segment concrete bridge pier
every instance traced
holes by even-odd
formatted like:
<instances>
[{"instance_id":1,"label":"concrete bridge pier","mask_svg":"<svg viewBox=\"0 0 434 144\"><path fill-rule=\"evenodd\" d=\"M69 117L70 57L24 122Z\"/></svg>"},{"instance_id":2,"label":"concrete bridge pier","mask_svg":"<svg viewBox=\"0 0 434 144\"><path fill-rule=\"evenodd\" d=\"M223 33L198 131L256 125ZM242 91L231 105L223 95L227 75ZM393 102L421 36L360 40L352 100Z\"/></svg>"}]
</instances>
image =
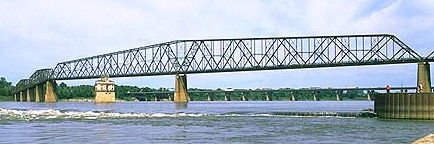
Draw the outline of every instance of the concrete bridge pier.
<instances>
[{"instance_id":1,"label":"concrete bridge pier","mask_svg":"<svg viewBox=\"0 0 434 144\"><path fill-rule=\"evenodd\" d=\"M17 96L16 92L13 96L14 98L14 102L17 102L18 99Z\"/></svg>"},{"instance_id":2,"label":"concrete bridge pier","mask_svg":"<svg viewBox=\"0 0 434 144\"><path fill-rule=\"evenodd\" d=\"M115 93L115 86L114 81L110 80L108 76L106 75L102 76L101 75L101 79L95 82L95 102L98 103L112 103L116 102Z\"/></svg>"},{"instance_id":3,"label":"concrete bridge pier","mask_svg":"<svg viewBox=\"0 0 434 144\"><path fill-rule=\"evenodd\" d=\"M224 99L224 101L231 101L230 92L225 92Z\"/></svg>"},{"instance_id":4,"label":"concrete bridge pier","mask_svg":"<svg viewBox=\"0 0 434 144\"><path fill-rule=\"evenodd\" d=\"M242 102L243 101L247 101L246 97L243 95L241 97Z\"/></svg>"},{"instance_id":5,"label":"concrete bridge pier","mask_svg":"<svg viewBox=\"0 0 434 144\"><path fill-rule=\"evenodd\" d=\"M319 101L319 97L318 99L315 92L313 92L313 101Z\"/></svg>"},{"instance_id":6,"label":"concrete bridge pier","mask_svg":"<svg viewBox=\"0 0 434 144\"><path fill-rule=\"evenodd\" d=\"M26 92L27 99L26 97L27 102L31 102L31 100L30 89L27 89Z\"/></svg>"},{"instance_id":7,"label":"concrete bridge pier","mask_svg":"<svg viewBox=\"0 0 434 144\"><path fill-rule=\"evenodd\" d=\"M374 94L374 110L377 114L379 118L405 119L425 119L434 120L434 93L432 93L431 82L430 70L430 66L428 62L419 62L417 72L417 89L416 93L394 93ZM369 94L367 98L370 98Z\"/></svg>"},{"instance_id":8,"label":"concrete bridge pier","mask_svg":"<svg viewBox=\"0 0 434 144\"><path fill-rule=\"evenodd\" d=\"M19 92L20 94L19 101L22 102L23 102L23 92Z\"/></svg>"},{"instance_id":9,"label":"concrete bridge pier","mask_svg":"<svg viewBox=\"0 0 434 144\"><path fill-rule=\"evenodd\" d=\"M48 103L53 103L57 102L57 96L55 92L55 86L54 88L55 82L56 81L47 81L45 85L46 88L45 89L46 93L45 91L45 102Z\"/></svg>"},{"instance_id":10,"label":"concrete bridge pier","mask_svg":"<svg viewBox=\"0 0 434 144\"><path fill-rule=\"evenodd\" d=\"M367 99L368 101L372 101L373 100L370 94L371 93L367 93Z\"/></svg>"},{"instance_id":11,"label":"concrete bridge pier","mask_svg":"<svg viewBox=\"0 0 434 144\"><path fill-rule=\"evenodd\" d=\"M208 102L209 101L213 101L214 100L211 95L213 94L210 93L206 93L207 97Z\"/></svg>"},{"instance_id":12,"label":"concrete bridge pier","mask_svg":"<svg viewBox=\"0 0 434 144\"><path fill-rule=\"evenodd\" d=\"M23 96L22 97L22 101L20 102L27 102L27 93L28 92L24 91L22 92L21 92Z\"/></svg>"},{"instance_id":13,"label":"concrete bridge pier","mask_svg":"<svg viewBox=\"0 0 434 144\"><path fill-rule=\"evenodd\" d=\"M156 94L153 94L154 98L154 101L159 101L158 96L157 98Z\"/></svg>"},{"instance_id":14,"label":"concrete bridge pier","mask_svg":"<svg viewBox=\"0 0 434 144\"><path fill-rule=\"evenodd\" d=\"M339 94L337 90L336 93L336 100L338 101L342 101L342 98Z\"/></svg>"},{"instance_id":15,"label":"concrete bridge pier","mask_svg":"<svg viewBox=\"0 0 434 144\"><path fill-rule=\"evenodd\" d=\"M35 87L34 93L35 91L34 96L35 94L35 102L40 102L40 96L39 91L39 87L37 84Z\"/></svg>"},{"instance_id":16,"label":"concrete bridge pier","mask_svg":"<svg viewBox=\"0 0 434 144\"><path fill-rule=\"evenodd\" d=\"M241 93L241 100L244 101L248 101L248 98L246 97L246 93L242 92Z\"/></svg>"},{"instance_id":17,"label":"concrete bridge pier","mask_svg":"<svg viewBox=\"0 0 434 144\"><path fill-rule=\"evenodd\" d=\"M297 101L297 100L294 94L293 93L292 91L291 94L291 101Z\"/></svg>"},{"instance_id":18,"label":"concrete bridge pier","mask_svg":"<svg viewBox=\"0 0 434 144\"><path fill-rule=\"evenodd\" d=\"M36 102L37 97L36 99L36 93L35 92L36 88L34 87L35 88L30 88L26 90L27 98L27 102Z\"/></svg>"},{"instance_id":19,"label":"concrete bridge pier","mask_svg":"<svg viewBox=\"0 0 434 144\"><path fill-rule=\"evenodd\" d=\"M420 62L418 63L417 76L417 81L418 93L428 93L432 92L431 89L431 85L430 68L430 64L427 62Z\"/></svg>"},{"instance_id":20,"label":"concrete bridge pier","mask_svg":"<svg viewBox=\"0 0 434 144\"><path fill-rule=\"evenodd\" d=\"M266 97L266 101L272 101L272 93L270 92L265 92Z\"/></svg>"},{"instance_id":21,"label":"concrete bridge pier","mask_svg":"<svg viewBox=\"0 0 434 144\"><path fill-rule=\"evenodd\" d=\"M169 94L167 94L168 100L171 101L172 101L172 96Z\"/></svg>"},{"instance_id":22,"label":"concrete bridge pier","mask_svg":"<svg viewBox=\"0 0 434 144\"><path fill-rule=\"evenodd\" d=\"M224 97L224 101L230 101L230 97L226 95Z\"/></svg>"},{"instance_id":23,"label":"concrete bridge pier","mask_svg":"<svg viewBox=\"0 0 434 144\"><path fill-rule=\"evenodd\" d=\"M187 89L187 76L184 74L177 74L175 80L175 84L174 101L176 103L188 103L189 99L189 97Z\"/></svg>"}]
</instances>

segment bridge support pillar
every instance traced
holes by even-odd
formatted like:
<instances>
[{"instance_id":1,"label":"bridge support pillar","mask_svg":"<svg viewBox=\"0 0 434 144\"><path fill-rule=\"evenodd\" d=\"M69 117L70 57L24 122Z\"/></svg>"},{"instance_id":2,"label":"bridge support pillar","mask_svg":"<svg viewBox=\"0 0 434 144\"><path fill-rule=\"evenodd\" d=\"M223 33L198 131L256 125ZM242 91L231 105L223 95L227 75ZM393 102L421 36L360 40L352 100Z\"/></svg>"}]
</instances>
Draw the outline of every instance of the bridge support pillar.
<instances>
[{"instance_id":1,"label":"bridge support pillar","mask_svg":"<svg viewBox=\"0 0 434 144\"><path fill-rule=\"evenodd\" d=\"M419 91L419 93L430 93L431 91L431 85L430 68L430 64L427 62L419 62L418 65L417 84ZM422 86L421 88L420 90L420 86Z\"/></svg>"},{"instance_id":2,"label":"bridge support pillar","mask_svg":"<svg viewBox=\"0 0 434 144\"><path fill-rule=\"evenodd\" d=\"M45 102L48 103L53 103L57 102L57 96L55 92L55 88L53 84L54 83L56 82L54 81L47 81L45 87L46 87L45 98Z\"/></svg>"},{"instance_id":3,"label":"bridge support pillar","mask_svg":"<svg viewBox=\"0 0 434 144\"><path fill-rule=\"evenodd\" d=\"M336 100L338 101L342 101L342 98L336 90Z\"/></svg>"},{"instance_id":4,"label":"bridge support pillar","mask_svg":"<svg viewBox=\"0 0 434 144\"><path fill-rule=\"evenodd\" d=\"M31 100L30 89L27 89L26 92L27 96L26 94L27 98L27 100L26 98L27 102L31 102Z\"/></svg>"},{"instance_id":5,"label":"bridge support pillar","mask_svg":"<svg viewBox=\"0 0 434 144\"><path fill-rule=\"evenodd\" d=\"M177 103L188 103L189 99L189 96L187 90L187 78L185 74L177 74L175 80L175 85L174 102Z\"/></svg>"},{"instance_id":6,"label":"bridge support pillar","mask_svg":"<svg viewBox=\"0 0 434 144\"><path fill-rule=\"evenodd\" d=\"M167 94L169 102L170 101L172 101L172 98L170 94Z\"/></svg>"},{"instance_id":7,"label":"bridge support pillar","mask_svg":"<svg viewBox=\"0 0 434 144\"><path fill-rule=\"evenodd\" d=\"M265 93L266 95L266 101L272 101L272 98L271 93L267 92Z\"/></svg>"},{"instance_id":8,"label":"bridge support pillar","mask_svg":"<svg viewBox=\"0 0 434 144\"><path fill-rule=\"evenodd\" d=\"M20 97L19 101L22 102L23 102L23 92L18 92L20 93Z\"/></svg>"},{"instance_id":9,"label":"bridge support pillar","mask_svg":"<svg viewBox=\"0 0 434 144\"><path fill-rule=\"evenodd\" d=\"M110 81L108 76L102 76L101 79L95 82L95 102L98 103L112 103L116 102L115 95L115 86L114 81L111 80Z\"/></svg>"},{"instance_id":10,"label":"bridge support pillar","mask_svg":"<svg viewBox=\"0 0 434 144\"><path fill-rule=\"evenodd\" d=\"M224 98L225 101L231 101L231 99L229 95L229 93L225 93Z\"/></svg>"},{"instance_id":11,"label":"bridge support pillar","mask_svg":"<svg viewBox=\"0 0 434 144\"><path fill-rule=\"evenodd\" d=\"M243 101L247 101L247 100L244 94L243 96L242 94L241 99Z\"/></svg>"},{"instance_id":12,"label":"bridge support pillar","mask_svg":"<svg viewBox=\"0 0 434 144\"><path fill-rule=\"evenodd\" d=\"M316 95L315 93L313 96L313 101L319 101L319 100Z\"/></svg>"},{"instance_id":13,"label":"bridge support pillar","mask_svg":"<svg viewBox=\"0 0 434 144\"><path fill-rule=\"evenodd\" d=\"M294 95L292 91L291 93L291 101L297 101L296 97Z\"/></svg>"},{"instance_id":14,"label":"bridge support pillar","mask_svg":"<svg viewBox=\"0 0 434 144\"><path fill-rule=\"evenodd\" d=\"M39 87L40 86L36 85L35 90L35 102L40 102L40 96L39 91Z\"/></svg>"},{"instance_id":15,"label":"bridge support pillar","mask_svg":"<svg viewBox=\"0 0 434 144\"><path fill-rule=\"evenodd\" d=\"M367 97L368 102L369 101L372 101L372 98L370 94L368 92Z\"/></svg>"},{"instance_id":16,"label":"bridge support pillar","mask_svg":"<svg viewBox=\"0 0 434 144\"><path fill-rule=\"evenodd\" d=\"M17 99L17 94L16 93L12 96L14 96L14 102L16 102L18 98Z\"/></svg>"},{"instance_id":17,"label":"bridge support pillar","mask_svg":"<svg viewBox=\"0 0 434 144\"><path fill-rule=\"evenodd\" d=\"M212 97L210 93L205 94L207 95L207 100L209 101L213 101Z\"/></svg>"}]
</instances>

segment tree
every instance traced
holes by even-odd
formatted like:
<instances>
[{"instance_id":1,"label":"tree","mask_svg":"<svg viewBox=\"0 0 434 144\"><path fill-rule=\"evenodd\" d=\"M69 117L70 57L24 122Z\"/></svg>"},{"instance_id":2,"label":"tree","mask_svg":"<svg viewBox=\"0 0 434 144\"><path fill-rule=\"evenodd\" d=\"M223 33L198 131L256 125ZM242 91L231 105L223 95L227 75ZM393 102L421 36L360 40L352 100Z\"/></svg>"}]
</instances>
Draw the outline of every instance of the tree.
<instances>
[{"instance_id":1,"label":"tree","mask_svg":"<svg viewBox=\"0 0 434 144\"><path fill-rule=\"evenodd\" d=\"M0 94L1 98L0 99L3 100L12 100L11 91L13 88L12 83L7 81L5 77L1 77L0 80Z\"/></svg>"},{"instance_id":2,"label":"tree","mask_svg":"<svg viewBox=\"0 0 434 144\"><path fill-rule=\"evenodd\" d=\"M73 98L72 93L70 89L66 84L62 82L57 88L58 94L58 98L61 99L69 99Z\"/></svg>"}]
</instances>

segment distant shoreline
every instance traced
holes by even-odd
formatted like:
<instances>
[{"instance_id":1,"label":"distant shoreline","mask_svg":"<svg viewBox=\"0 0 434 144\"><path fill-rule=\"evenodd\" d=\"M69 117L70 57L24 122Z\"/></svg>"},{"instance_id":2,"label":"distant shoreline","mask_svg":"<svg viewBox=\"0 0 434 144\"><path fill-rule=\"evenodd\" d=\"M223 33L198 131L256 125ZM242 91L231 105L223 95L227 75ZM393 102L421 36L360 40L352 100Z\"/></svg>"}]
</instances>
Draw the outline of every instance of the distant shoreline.
<instances>
[{"instance_id":1,"label":"distant shoreline","mask_svg":"<svg viewBox=\"0 0 434 144\"><path fill-rule=\"evenodd\" d=\"M58 102L93 102L96 100L92 99L58 99ZM116 99L116 102L148 102L148 101L130 100L126 100ZM353 99L345 99L341 101L367 101L369 100ZM0 102L13 102L13 99L9 100L1 99ZM248 100L245 102L250 101L268 101L266 100ZM292 101L290 100L271 100L274 101ZM205 102L209 100L192 100L195 101L201 101ZM338 101L336 100L318 100L321 101ZM299 101L315 101L313 100L296 100ZM229 100L232 101L243 101L241 100ZM212 100L215 101L225 101L223 100ZM161 101L170 101L168 100L158 100ZM156 100L152 100L150 101L154 101Z\"/></svg>"}]
</instances>

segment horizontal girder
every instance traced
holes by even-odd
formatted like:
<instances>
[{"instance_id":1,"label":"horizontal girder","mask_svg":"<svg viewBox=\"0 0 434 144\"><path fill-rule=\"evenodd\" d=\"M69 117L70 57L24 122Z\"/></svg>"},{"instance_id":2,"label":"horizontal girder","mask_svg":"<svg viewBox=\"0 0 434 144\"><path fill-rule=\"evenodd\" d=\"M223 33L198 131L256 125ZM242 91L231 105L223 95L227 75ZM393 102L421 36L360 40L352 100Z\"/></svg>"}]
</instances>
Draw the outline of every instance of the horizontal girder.
<instances>
[{"instance_id":1,"label":"horizontal girder","mask_svg":"<svg viewBox=\"0 0 434 144\"><path fill-rule=\"evenodd\" d=\"M347 66L410 63L424 61L424 59L403 42L393 35L383 34L377 35L352 35L330 36L286 37L256 38L230 39L179 40L152 45L106 54L58 63L49 76L47 75L52 69L46 69L37 74L30 85L40 83L49 79L57 80L99 78L102 75L108 75L112 77L144 76L155 75L164 75L182 73L203 73L260 70L283 69Z\"/></svg>"}]
</instances>

